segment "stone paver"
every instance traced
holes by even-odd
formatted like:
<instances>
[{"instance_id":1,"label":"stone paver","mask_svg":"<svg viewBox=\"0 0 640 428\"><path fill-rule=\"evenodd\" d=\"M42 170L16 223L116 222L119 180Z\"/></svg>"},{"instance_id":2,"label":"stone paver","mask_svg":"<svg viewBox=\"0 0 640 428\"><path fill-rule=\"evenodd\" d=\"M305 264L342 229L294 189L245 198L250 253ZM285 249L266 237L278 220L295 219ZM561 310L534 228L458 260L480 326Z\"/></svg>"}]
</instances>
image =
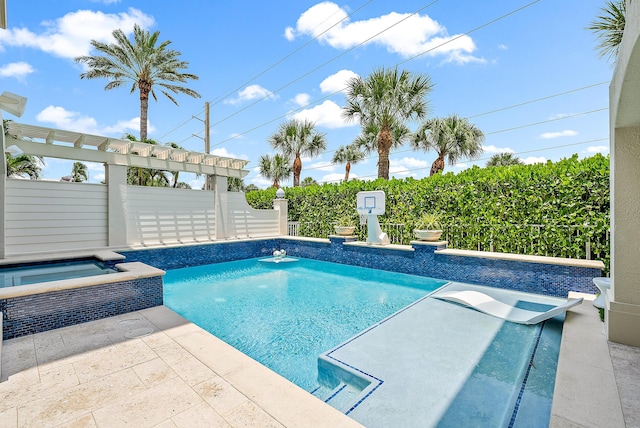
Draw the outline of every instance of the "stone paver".
<instances>
[{"instance_id":1,"label":"stone paver","mask_svg":"<svg viewBox=\"0 0 640 428\"><path fill-rule=\"evenodd\" d=\"M37 427L86 427L107 428L123 426L148 427L307 427L356 427L360 425L351 419L164 307L157 307L142 311L5 341L2 352L2 377L0 381L0 428ZM232 374L243 381L234 383Z\"/></svg>"}]
</instances>

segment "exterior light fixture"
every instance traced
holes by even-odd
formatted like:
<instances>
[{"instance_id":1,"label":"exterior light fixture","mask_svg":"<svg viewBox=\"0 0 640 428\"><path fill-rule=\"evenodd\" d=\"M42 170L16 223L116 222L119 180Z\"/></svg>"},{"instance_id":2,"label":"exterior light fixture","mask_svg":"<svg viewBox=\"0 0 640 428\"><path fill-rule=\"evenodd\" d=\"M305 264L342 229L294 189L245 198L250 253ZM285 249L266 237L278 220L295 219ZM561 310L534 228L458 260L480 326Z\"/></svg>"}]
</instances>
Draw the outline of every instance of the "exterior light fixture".
<instances>
[{"instance_id":1,"label":"exterior light fixture","mask_svg":"<svg viewBox=\"0 0 640 428\"><path fill-rule=\"evenodd\" d=\"M283 199L285 196L285 191L281 188L279 188L276 192L276 198L279 199Z\"/></svg>"}]
</instances>

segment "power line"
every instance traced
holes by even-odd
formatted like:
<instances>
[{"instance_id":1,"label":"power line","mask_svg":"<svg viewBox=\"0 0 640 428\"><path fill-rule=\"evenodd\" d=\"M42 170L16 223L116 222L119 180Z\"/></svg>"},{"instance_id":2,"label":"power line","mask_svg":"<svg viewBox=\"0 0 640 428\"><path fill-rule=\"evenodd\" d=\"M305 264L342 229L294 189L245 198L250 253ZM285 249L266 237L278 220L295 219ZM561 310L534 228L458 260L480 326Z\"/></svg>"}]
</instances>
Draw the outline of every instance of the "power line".
<instances>
[{"instance_id":1,"label":"power line","mask_svg":"<svg viewBox=\"0 0 640 428\"><path fill-rule=\"evenodd\" d=\"M590 111L574 114L564 116L534 123L523 125L501 130L489 132L483 135L491 135L499 133L506 132L523 128L537 125L575 117L589 114L606 110L608 110L608 106L604 108L602 108Z\"/></svg>"},{"instance_id":2,"label":"power line","mask_svg":"<svg viewBox=\"0 0 640 428\"><path fill-rule=\"evenodd\" d=\"M352 12L339 21L329 27L302 45L278 60L240 85L226 94L221 96L215 101L211 102L212 106L219 104L224 99L233 94L240 89L277 66L313 42L333 28L337 25L348 19L374 0L368 0ZM160 138L170 134L184 125L193 119L193 117L202 114L203 110L201 112L195 115L175 127ZM330 19L336 13L334 13L317 25L314 29ZM187 140L186 139L181 141L183 142Z\"/></svg>"},{"instance_id":3,"label":"power line","mask_svg":"<svg viewBox=\"0 0 640 428\"><path fill-rule=\"evenodd\" d=\"M526 105L545 100L560 96L590 88L611 83L608 81L604 81L606 82L602 82L574 89L560 93L555 94L532 100L512 105L494 110L470 116L467 116L467 119L470 119L494 113Z\"/></svg>"},{"instance_id":4,"label":"power line","mask_svg":"<svg viewBox=\"0 0 640 428\"><path fill-rule=\"evenodd\" d=\"M518 152L514 152L513 155L518 155L555 149L573 146L589 144L591 143L609 140L608 136L607 138L603 138L586 141L581 142L555 146L548 147L544 148ZM430 169L432 165L428 165L430 166L401 170L402 173L417 171L428 169ZM371 175L360 176L356 179L373 177L377 177L377 174L369 174ZM342 181L343 180L338 179L336 180L332 180L322 181L318 183L326 183ZM468 162L475 162L486 161L491 158L483 158L475 160Z\"/></svg>"},{"instance_id":5,"label":"power line","mask_svg":"<svg viewBox=\"0 0 640 428\"><path fill-rule=\"evenodd\" d=\"M283 89L298 81L344 55L354 49L367 42L400 23L430 6L439 0L436 0L408 16L390 26L368 39L315 68L268 95L261 98L239 110L225 117L212 125L212 127L219 124L266 99ZM461 37L476 31L527 8L541 0L536 0L492 20L460 35L424 51L404 61L397 63L396 66L403 64L418 57L442 47L447 44L452 42ZM276 120L287 116L290 112L262 124L239 134L242 135L251 132ZM292 111L298 111L336 94L341 93L344 89L337 91L322 98L297 109ZM220 145L228 141L238 137L234 137L214 144L214 146Z\"/></svg>"},{"instance_id":6,"label":"power line","mask_svg":"<svg viewBox=\"0 0 640 428\"><path fill-rule=\"evenodd\" d=\"M544 121L523 125L516 127L506 129L483 134L486 135L500 133L523 128L537 125L571 118L585 115L605 110L608 110L606 109L600 109L564 116L559 118L555 118ZM403 150L398 150L389 154L392 155L396 155L402 153L413 152L416 150L410 149L405 149ZM306 168L305 170L321 169L326 167L324 166L320 167L316 167ZM363 158L367 160L377 158L377 155L373 155L371 156ZM326 151L322 154L324 154L336 151L335 149L331 151ZM582 142L577 144L583 144ZM563 147L562 145L557 147ZM532 151L538 151L537 149Z\"/></svg>"},{"instance_id":7,"label":"power line","mask_svg":"<svg viewBox=\"0 0 640 428\"><path fill-rule=\"evenodd\" d=\"M435 0L430 3L379 32L360 43L348 49L336 56L305 73L279 88L248 105L235 112L228 115L210 126L213 127L250 108L264 100L270 98L273 94L277 93L308 76L352 51L399 24L439 1L440 0ZM445 42L439 46L449 43Z\"/></svg>"}]
</instances>

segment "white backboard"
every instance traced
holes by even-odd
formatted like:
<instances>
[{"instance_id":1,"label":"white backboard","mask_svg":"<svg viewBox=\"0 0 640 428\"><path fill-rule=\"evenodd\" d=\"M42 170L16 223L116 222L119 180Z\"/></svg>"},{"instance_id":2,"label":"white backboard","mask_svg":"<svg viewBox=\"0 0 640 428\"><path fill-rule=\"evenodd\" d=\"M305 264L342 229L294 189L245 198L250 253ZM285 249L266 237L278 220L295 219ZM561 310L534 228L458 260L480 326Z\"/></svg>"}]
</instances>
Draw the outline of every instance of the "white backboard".
<instances>
[{"instance_id":1,"label":"white backboard","mask_svg":"<svg viewBox=\"0 0 640 428\"><path fill-rule=\"evenodd\" d=\"M385 212L385 195L384 191L363 191L357 193L357 210L359 214L366 214L383 215Z\"/></svg>"}]
</instances>

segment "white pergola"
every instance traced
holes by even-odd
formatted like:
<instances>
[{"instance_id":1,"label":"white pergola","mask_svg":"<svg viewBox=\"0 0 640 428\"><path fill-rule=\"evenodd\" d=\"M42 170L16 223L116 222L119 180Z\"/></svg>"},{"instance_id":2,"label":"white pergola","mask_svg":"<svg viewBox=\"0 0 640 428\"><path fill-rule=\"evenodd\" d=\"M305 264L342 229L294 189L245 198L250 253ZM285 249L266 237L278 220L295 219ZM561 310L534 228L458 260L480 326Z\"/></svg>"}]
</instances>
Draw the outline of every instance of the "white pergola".
<instances>
[{"instance_id":1,"label":"white pergola","mask_svg":"<svg viewBox=\"0 0 640 428\"><path fill-rule=\"evenodd\" d=\"M159 145L155 145L127 140L23 124L9 121L4 149L14 146L24 153L39 156L118 165L195 173L200 174L242 178L250 172L243 169L247 164L247 160L231 158Z\"/></svg>"}]
</instances>

